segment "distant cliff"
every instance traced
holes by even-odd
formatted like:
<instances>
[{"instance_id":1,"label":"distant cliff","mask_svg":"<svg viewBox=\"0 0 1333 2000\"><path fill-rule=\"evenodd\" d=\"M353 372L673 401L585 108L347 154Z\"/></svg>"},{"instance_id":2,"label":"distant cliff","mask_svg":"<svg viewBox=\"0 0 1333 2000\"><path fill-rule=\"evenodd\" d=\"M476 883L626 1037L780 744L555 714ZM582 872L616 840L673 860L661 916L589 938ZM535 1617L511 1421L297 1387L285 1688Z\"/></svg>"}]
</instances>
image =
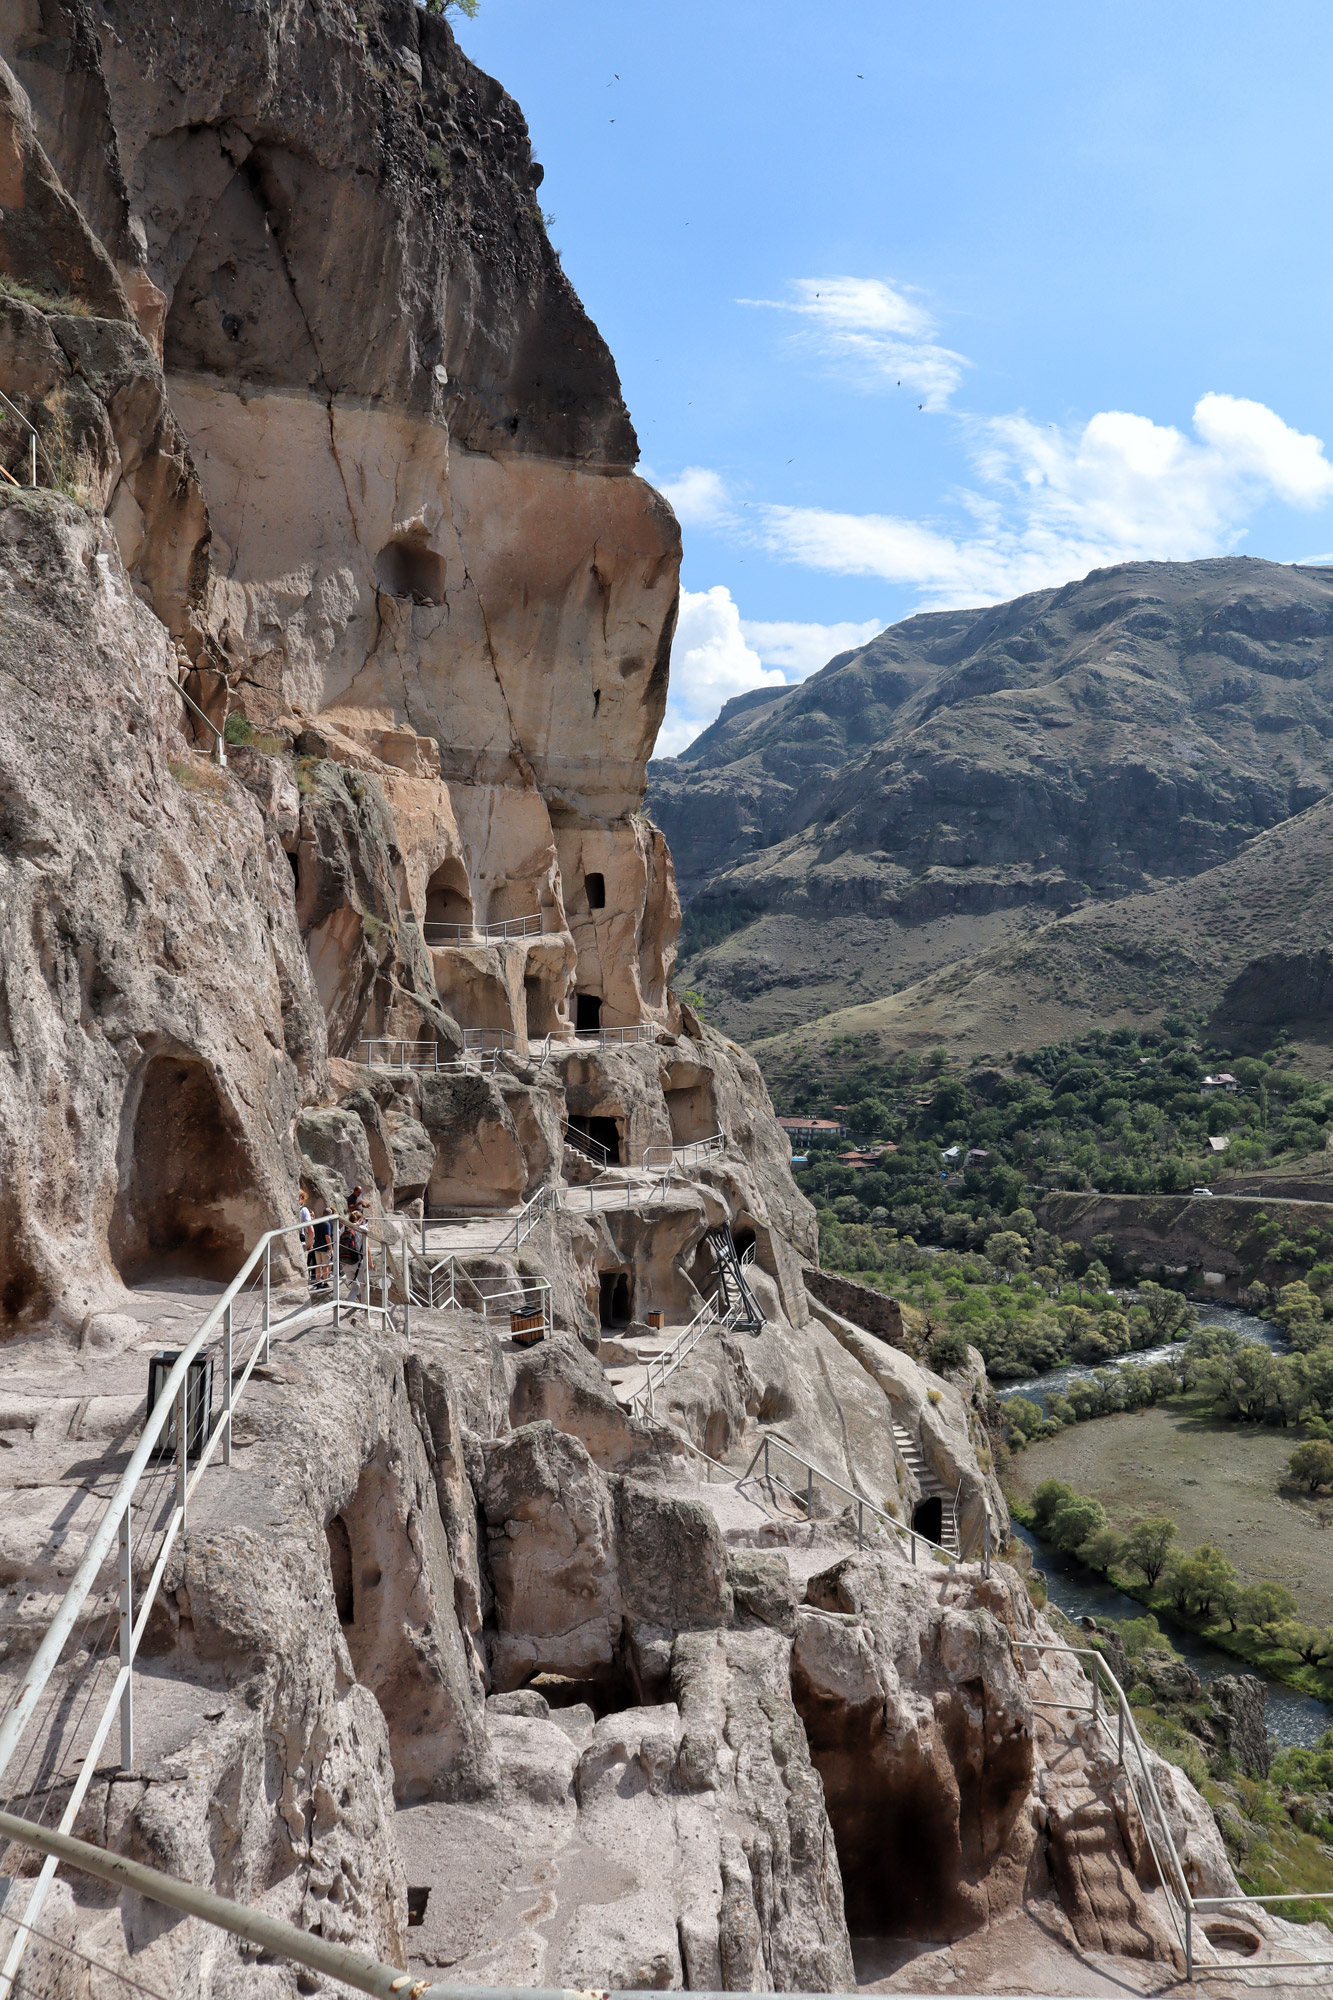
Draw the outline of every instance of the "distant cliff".
<instances>
[{"instance_id":1,"label":"distant cliff","mask_svg":"<svg viewBox=\"0 0 1333 2000\"><path fill-rule=\"evenodd\" d=\"M1084 902L1142 891L1224 863L1250 838L1322 798L1333 782L1333 573L1229 557L1190 564L1138 563L1095 572L1083 581L982 610L926 614L896 625L794 689L763 700L743 696L681 757L652 764L648 805L671 843L689 913L686 968L732 1033L762 1033L904 985Z\"/></svg>"}]
</instances>

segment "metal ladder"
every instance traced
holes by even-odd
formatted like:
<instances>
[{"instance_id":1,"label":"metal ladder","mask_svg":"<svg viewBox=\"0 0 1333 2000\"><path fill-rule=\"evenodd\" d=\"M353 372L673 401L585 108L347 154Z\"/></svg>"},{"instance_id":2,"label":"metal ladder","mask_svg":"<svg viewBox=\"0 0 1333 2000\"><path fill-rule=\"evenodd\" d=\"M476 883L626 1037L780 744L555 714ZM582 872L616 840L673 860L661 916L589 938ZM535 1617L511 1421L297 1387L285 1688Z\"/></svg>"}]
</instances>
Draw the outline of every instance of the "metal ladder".
<instances>
[{"instance_id":1,"label":"metal ladder","mask_svg":"<svg viewBox=\"0 0 1333 2000\"><path fill-rule=\"evenodd\" d=\"M956 1558L960 1558L960 1542L958 1520L958 1499L960 1491L951 1493L926 1462L915 1438L903 1424L894 1419L892 1428L895 1445L905 1466L917 1482L922 1498L939 1497L942 1508L942 1521L940 1545Z\"/></svg>"},{"instance_id":2,"label":"metal ladder","mask_svg":"<svg viewBox=\"0 0 1333 2000\"><path fill-rule=\"evenodd\" d=\"M766 1323L766 1316L749 1286L729 1226L717 1226L705 1231L705 1238L714 1259L716 1287L715 1295L720 1317L731 1327L753 1333L760 1332Z\"/></svg>"}]
</instances>

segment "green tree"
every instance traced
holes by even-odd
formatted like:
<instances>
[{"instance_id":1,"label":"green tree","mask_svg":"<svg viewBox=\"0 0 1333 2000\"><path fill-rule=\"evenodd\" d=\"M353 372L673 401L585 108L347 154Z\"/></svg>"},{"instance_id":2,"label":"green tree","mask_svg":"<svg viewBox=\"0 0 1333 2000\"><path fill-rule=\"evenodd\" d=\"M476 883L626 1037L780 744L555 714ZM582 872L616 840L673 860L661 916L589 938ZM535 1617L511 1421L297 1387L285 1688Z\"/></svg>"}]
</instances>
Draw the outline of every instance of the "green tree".
<instances>
[{"instance_id":1,"label":"green tree","mask_svg":"<svg viewBox=\"0 0 1333 2000\"><path fill-rule=\"evenodd\" d=\"M1163 1344L1186 1337L1197 1326L1197 1311L1181 1294L1146 1279L1138 1288L1136 1308L1142 1310L1147 1318L1152 1344Z\"/></svg>"},{"instance_id":2,"label":"green tree","mask_svg":"<svg viewBox=\"0 0 1333 2000\"><path fill-rule=\"evenodd\" d=\"M1067 1502L1079 1498L1075 1489L1066 1482L1054 1479L1049 1479L1039 1484L1033 1495L1032 1508L1035 1521L1039 1530L1044 1531L1058 1508ZM1012 1401L1025 1400L1016 1398Z\"/></svg>"},{"instance_id":3,"label":"green tree","mask_svg":"<svg viewBox=\"0 0 1333 2000\"><path fill-rule=\"evenodd\" d=\"M1010 1276L1020 1268L1028 1256L1028 1247L1022 1236L1016 1231L1002 1231L988 1236L985 1243L985 1254L991 1263L997 1266Z\"/></svg>"},{"instance_id":4,"label":"green tree","mask_svg":"<svg viewBox=\"0 0 1333 2000\"><path fill-rule=\"evenodd\" d=\"M1325 1663L1333 1653L1333 1628L1316 1628L1295 1620L1287 1620L1270 1629L1275 1644L1287 1651L1295 1653L1303 1663L1314 1666Z\"/></svg>"},{"instance_id":5,"label":"green tree","mask_svg":"<svg viewBox=\"0 0 1333 2000\"><path fill-rule=\"evenodd\" d=\"M1147 1517L1134 1526L1124 1545L1122 1561L1142 1574L1150 1588L1156 1585L1168 1561L1178 1530L1175 1522L1167 1516Z\"/></svg>"},{"instance_id":6,"label":"green tree","mask_svg":"<svg viewBox=\"0 0 1333 2000\"><path fill-rule=\"evenodd\" d=\"M1285 1586L1267 1580L1252 1586L1242 1594L1240 1606L1240 1622L1262 1632L1295 1618L1298 1607L1296 1598Z\"/></svg>"},{"instance_id":7,"label":"green tree","mask_svg":"<svg viewBox=\"0 0 1333 2000\"><path fill-rule=\"evenodd\" d=\"M1188 1555L1176 1555L1169 1563L1167 1581L1178 1609L1206 1618L1215 1606L1236 1583L1236 1571L1215 1546L1199 1545Z\"/></svg>"},{"instance_id":8,"label":"green tree","mask_svg":"<svg viewBox=\"0 0 1333 2000\"><path fill-rule=\"evenodd\" d=\"M1103 1573L1108 1572L1122 1560L1124 1539L1110 1523L1093 1533L1080 1547L1078 1552L1082 1560L1091 1567Z\"/></svg>"},{"instance_id":9,"label":"green tree","mask_svg":"<svg viewBox=\"0 0 1333 2000\"><path fill-rule=\"evenodd\" d=\"M1074 1495L1060 1504L1051 1517L1049 1525L1049 1537L1058 1548L1072 1553L1076 1552L1108 1526L1105 1509L1099 1501L1091 1497Z\"/></svg>"},{"instance_id":10,"label":"green tree","mask_svg":"<svg viewBox=\"0 0 1333 2000\"><path fill-rule=\"evenodd\" d=\"M1017 1396L1004 1400L1001 1406L1011 1443L1020 1447L1040 1432L1044 1421L1041 1407L1028 1398Z\"/></svg>"},{"instance_id":11,"label":"green tree","mask_svg":"<svg viewBox=\"0 0 1333 2000\"><path fill-rule=\"evenodd\" d=\"M1333 1485L1333 1442L1323 1439L1312 1439L1296 1448L1290 1455L1288 1463L1292 1478L1312 1491L1321 1486Z\"/></svg>"}]
</instances>

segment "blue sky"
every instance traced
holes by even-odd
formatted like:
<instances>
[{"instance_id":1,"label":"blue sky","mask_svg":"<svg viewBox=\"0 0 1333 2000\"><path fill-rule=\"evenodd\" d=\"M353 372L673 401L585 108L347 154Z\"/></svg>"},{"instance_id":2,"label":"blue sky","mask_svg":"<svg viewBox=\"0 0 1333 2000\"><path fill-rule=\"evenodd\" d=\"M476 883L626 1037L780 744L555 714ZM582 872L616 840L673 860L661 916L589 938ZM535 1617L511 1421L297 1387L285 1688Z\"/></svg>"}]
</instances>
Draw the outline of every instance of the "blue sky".
<instances>
[{"instance_id":1,"label":"blue sky","mask_svg":"<svg viewBox=\"0 0 1333 2000\"><path fill-rule=\"evenodd\" d=\"M546 176L540 196L566 269L615 353L649 475L672 495L685 530L684 601L662 752L681 749L730 695L769 679L797 680L846 645L920 608L991 602L1133 557L1191 558L1235 550L1290 561L1333 552L1333 383L1329 370L1332 11L1309 4L1031 5L1018 0L831 0L801 9L785 1L483 0L475 21L453 17L463 47L523 105Z\"/></svg>"}]
</instances>

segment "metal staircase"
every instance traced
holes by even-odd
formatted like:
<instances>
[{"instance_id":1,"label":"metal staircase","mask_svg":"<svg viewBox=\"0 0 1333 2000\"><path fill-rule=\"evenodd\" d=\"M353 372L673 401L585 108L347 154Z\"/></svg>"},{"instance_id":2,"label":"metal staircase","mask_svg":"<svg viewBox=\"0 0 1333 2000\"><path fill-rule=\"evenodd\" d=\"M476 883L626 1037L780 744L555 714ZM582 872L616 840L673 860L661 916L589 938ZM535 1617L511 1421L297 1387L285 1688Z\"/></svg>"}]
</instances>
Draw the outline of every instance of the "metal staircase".
<instances>
[{"instance_id":1,"label":"metal staircase","mask_svg":"<svg viewBox=\"0 0 1333 2000\"><path fill-rule=\"evenodd\" d=\"M960 1541L958 1517L958 1502L962 1487L951 1493L923 1457L918 1443L906 1426L894 1419L892 1426L895 1445L904 1465L916 1481L922 1500L938 1497L941 1503L942 1522L939 1544L957 1560L960 1556Z\"/></svg>"},{"instance_id":2,"label":"metal staircase","mask_svg":"<svg viewBox=\"0 0 1333 2000\"><path fill-rule=\"evenodd\" d=\"M719 1318L736 1330L758 1333L766 1323L766 1316L749 1286L729 1226L717 1226L706 1231L704 1239L712 1253L715 1269L715 1296Z\"/></svg>"}]
</instances>

